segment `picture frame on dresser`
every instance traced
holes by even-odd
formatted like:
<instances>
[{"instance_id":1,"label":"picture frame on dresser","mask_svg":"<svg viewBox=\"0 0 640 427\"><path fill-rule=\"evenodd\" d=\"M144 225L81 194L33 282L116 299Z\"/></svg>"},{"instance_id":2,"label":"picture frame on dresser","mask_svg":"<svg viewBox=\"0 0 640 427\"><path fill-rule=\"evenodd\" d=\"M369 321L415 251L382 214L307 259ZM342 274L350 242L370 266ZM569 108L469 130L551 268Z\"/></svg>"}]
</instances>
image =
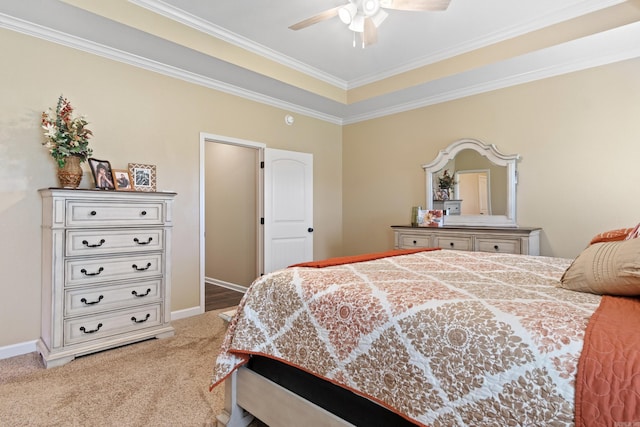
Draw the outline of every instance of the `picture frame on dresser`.
<instances>
[{"instance_id":1,"label":"picture frame on dresser","mask_svg":"<svg viewBox=\"0 0 640 427\"><path fill-rule=\"evenodd\" d=\"M117 191L133 191L133 185L131 177L129 171L124 169L114 169L113 171L114 181L115 187Z\"/></svg>"},{"instance_id":2,"label":"picture frame on dresser","mask_svg":"<svg viewBox=\"0 0 640 427\"><path fill-rule=\"evenodd\" d=\"M93 158L89 158L88 161L94 180L96 189L97 188L108 190L115 190L114 178L112 168L110 162L106 160L101 160Z\"/></svg>"},{"instance_id":3,"label":"picture frame on dresser","mask_svg":"<svg viewBox=\"0 0 640 427\"><path fill-rule=\"evenodd\" d=\"M156 192L156 166L154 165L138 163L129 163L128 167L132 182L134 191Z\"/></svg>"}]
</instances>

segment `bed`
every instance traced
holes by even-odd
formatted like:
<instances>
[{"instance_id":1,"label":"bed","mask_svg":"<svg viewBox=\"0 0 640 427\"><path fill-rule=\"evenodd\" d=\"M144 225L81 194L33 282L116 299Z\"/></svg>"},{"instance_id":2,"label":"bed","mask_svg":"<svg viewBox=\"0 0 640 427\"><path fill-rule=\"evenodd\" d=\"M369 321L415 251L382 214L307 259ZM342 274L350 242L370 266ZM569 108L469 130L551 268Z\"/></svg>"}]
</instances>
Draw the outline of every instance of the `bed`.
<instances>
[{"instance_id":1,"label":"bed","mask_svg":"<svg viewBox=\"0 0 640 427\"><path fill-rule=\"evenodd\" d=\"M232 320L214 368L211 387L225 385L225 411L218 416L218 426L245 426L255 416L271 426L313 425L332 426L364 425L473 426L517 425L537 426L606 425L640 422L640 351L635 334L640 327L640 309L632 291L625 287L614 296L577 288L590 281L609 281L601 274L584 279L594 270L594 263L605 263L609 272L612 262L602 252L619 259L622 253L608 248L624 242L596 242L591 247L599 250L589 258L581 254L575 261L549 257L446 250L393 251L295 266L260 277L251 285ZM640 238L624 251L640 257ZM606 319L596 328L594 318Z\"/></svg>"}]
</instances>

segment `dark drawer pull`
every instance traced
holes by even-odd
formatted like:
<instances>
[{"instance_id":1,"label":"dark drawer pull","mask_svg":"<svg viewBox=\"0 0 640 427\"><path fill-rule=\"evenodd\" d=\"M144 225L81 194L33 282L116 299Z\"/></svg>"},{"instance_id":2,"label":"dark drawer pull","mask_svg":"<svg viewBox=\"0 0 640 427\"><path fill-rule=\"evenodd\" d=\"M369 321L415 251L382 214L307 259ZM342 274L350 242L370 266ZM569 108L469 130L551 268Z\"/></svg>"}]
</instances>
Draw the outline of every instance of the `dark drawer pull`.
<instances>
[{"instance_id":1,"label":"dark drawer pull","mask_svg":"<svg viewBox=\"0 0 640 427\"><path fill-rule=\"evenodd\" d=\"M91 334L96 332L100 330L100 328L104 325L101 323L100 322L97 326L97 328L93 330L86 330L84 326L80 327L80 331L86 334Z\"/></svg>"},{"instance_id":2,"label":"dark drawer pull","mask_svg":"<svg viewBox=\"0 0 640 427\"><path fill-rule=\"evenodd\" d=\"M450 242L450 247L453 248L454 246L454 242Z\"/></svg>"},{"instance_id":3,"label":"dark drawer pull","mask_svg":"<svg viewBox=\"0 0 640 427\"><path fill-rule=\"evenodd\" d=\"M93 273L88 273L85 268L81 269L81 273L82 273L86 276L96 276L100 274L105 269L102 267L100 267L97 272Z\"/></svg>"},{"instance_id":4,"label":"dark drawer pull","mask_svg":"<svg viewBox=\"0 0 640 427\"><path fill-rule=\"evenodd\" d=\"M145 245L149 244L152 240L152 236L151 238L150 236L146 242L140 242L138 238L134 238L133 241L139 245Z\"/></svg>"},{"instance_id":5,"label":"dark drawer pull","mask_svg":"<svg viewBox=\"0 0 640 427\"><path fill-rule=\"evenodd\" d=\"M494 245L494 250L498 251L499 250L499 246L498 245Z\"/></svg>"},{"instance_id":6,"label":"dark drawer pull","mask_svg":"<svg viewBox=\"0 0 640 427\"><path fill-rule=\"evenodd\" d=\"M86 298L82 298L80 301L85 304L88 305L93 305L98 303L105 297L102 295L100 295L96 301L88 302L87 302Z\"/></svg>"},{"instance_id":7,"label":"dark drawer pull","mask_svg":"<svg viewBox=\"0 0 640 427\"><path fill-rule=\"evenodd\" d=\"M139 268L136 264L133 264L132 267L134 269L137 271L143 271L148 270L151 266L152 265L151 263L147 263L146 267Z\"/></svg>"},{"instance_id":8,"label":"dark drawer pull","mask_svg":"<svg viewBox=\"0 0 640 427\"><path fill-rule=\"evenodd\" d=\"M147 212L143 210L142 212L141 210L141 215L144 216L148 215L147 214Z\"/></svg>"},{"instance_id":9,"label":"dark drawer pull","mask_svg":"<svg viewBox=\"0 0 640 427\"><path fill-rule=\"evenodd\" d=\"M96 216L97 214L98 213L94 210L90 212L91 217L92 216Z\"/></svg>"},{"instance_id":10,"label":"dark drawer pull","mask_svg":"<svg viewBox=\"0 0 640 427\"><path fill-rule=\"evenodd\" d=\"M141 320L137 320L135 316L130 318L135 323L142 323L146 322L149 319L151 315L148 313L147 313L145 318Z\"/></svg>"},{"instance_id":11,"label":"dark drawer pull","mask_svg":"<svg viewBox=\"0 0 640 427\"><path fill-rule=\"evenodd\" d=\"M415 241L414 239L413 244L416 245L417 243L416 239Z\"/></svg>"},{"instance_id":12,"label":"dark drawer pull","mask_svg":"<svg viewBox=\"0 0 640 427\"><path fill-rule=\"evenodd\" d=\"M87 240L83 240L82 242L86 247L93 248L102 246L105 242L104 238L103 240L102 238L99 243L95 244L89 244Z\"/></svg>"},{"instance_id":13,"label":"dark drawer pull","mask_svg":"<svg viewBox=\"0 0 640 427\"><path fill-rule=\"evenodd\" d=\"M151 291L151 289L149 287L144 294L139 294L135 291L136 290L132 291L132 295L136 296L137 297L144 297L148 295Z\"/></svg>"}]
</instances>

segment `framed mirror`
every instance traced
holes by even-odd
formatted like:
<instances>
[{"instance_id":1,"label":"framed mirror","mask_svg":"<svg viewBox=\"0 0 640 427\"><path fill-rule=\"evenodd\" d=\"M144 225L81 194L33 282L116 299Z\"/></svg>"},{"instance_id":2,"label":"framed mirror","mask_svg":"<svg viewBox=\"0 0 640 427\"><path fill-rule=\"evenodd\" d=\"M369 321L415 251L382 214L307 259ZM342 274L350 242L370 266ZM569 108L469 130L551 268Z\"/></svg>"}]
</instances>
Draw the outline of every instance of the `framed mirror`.
<instances>
[{"instance_id":1,"label":"framed mirror","mask_svg":"<svg viewBox=\"0 0 640 427\"><path fill-rule=\"evenodd\" d=\"M454 207L445 220L445 225L456 226L473 226L516 227L516 192L517 178L516 165L519 155L504 155L494 146L475 139L460 139L439 152L436 158L430 163L422 165L426 175L426 209L438 209L449 206ZM439 188L439 183L445 175L453 176L453 185L447 192ZM446 194L446 200L442 201L442 194Z\"/></svg>"}]
</instances>

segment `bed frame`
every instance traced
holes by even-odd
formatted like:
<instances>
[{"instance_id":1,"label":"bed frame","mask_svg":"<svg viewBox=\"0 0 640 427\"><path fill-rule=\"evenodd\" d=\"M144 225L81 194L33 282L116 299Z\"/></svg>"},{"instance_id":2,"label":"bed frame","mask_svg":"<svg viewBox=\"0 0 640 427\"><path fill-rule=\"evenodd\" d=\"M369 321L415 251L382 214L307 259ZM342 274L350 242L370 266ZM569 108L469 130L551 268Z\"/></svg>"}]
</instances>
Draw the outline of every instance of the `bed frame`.
<instances>
[{"instance_id":1,"label":"bed frame","mask_svg":"<svg viewBox=\"0 0 640 427\"><path fill-rule=\"evenodd\" d=\"M235 370L225 382L225 405L222 413L217 416L217 427L247 427L255 417L272 427L286 427L300 424L302 419L307 427L348 427L353 425L273 382L252 371L245 366Z\"/></svg>"},{"instance_id":2,"label":"bed frame","mask_svg":"<svg viewBox=\"0 0 640 427\"><path fill-rule=\"evenodd\" d=\"M303 419L305 426L342 427L358 425L375 426L416 427L413 422L365 397L331 382L277 360L261 356L252 356L248 363L235 372L225 382L225 410L218 418L218 427L243 427L250 423L254 416L272 427L299 425Z\"/></svg>"}]
</instances>

